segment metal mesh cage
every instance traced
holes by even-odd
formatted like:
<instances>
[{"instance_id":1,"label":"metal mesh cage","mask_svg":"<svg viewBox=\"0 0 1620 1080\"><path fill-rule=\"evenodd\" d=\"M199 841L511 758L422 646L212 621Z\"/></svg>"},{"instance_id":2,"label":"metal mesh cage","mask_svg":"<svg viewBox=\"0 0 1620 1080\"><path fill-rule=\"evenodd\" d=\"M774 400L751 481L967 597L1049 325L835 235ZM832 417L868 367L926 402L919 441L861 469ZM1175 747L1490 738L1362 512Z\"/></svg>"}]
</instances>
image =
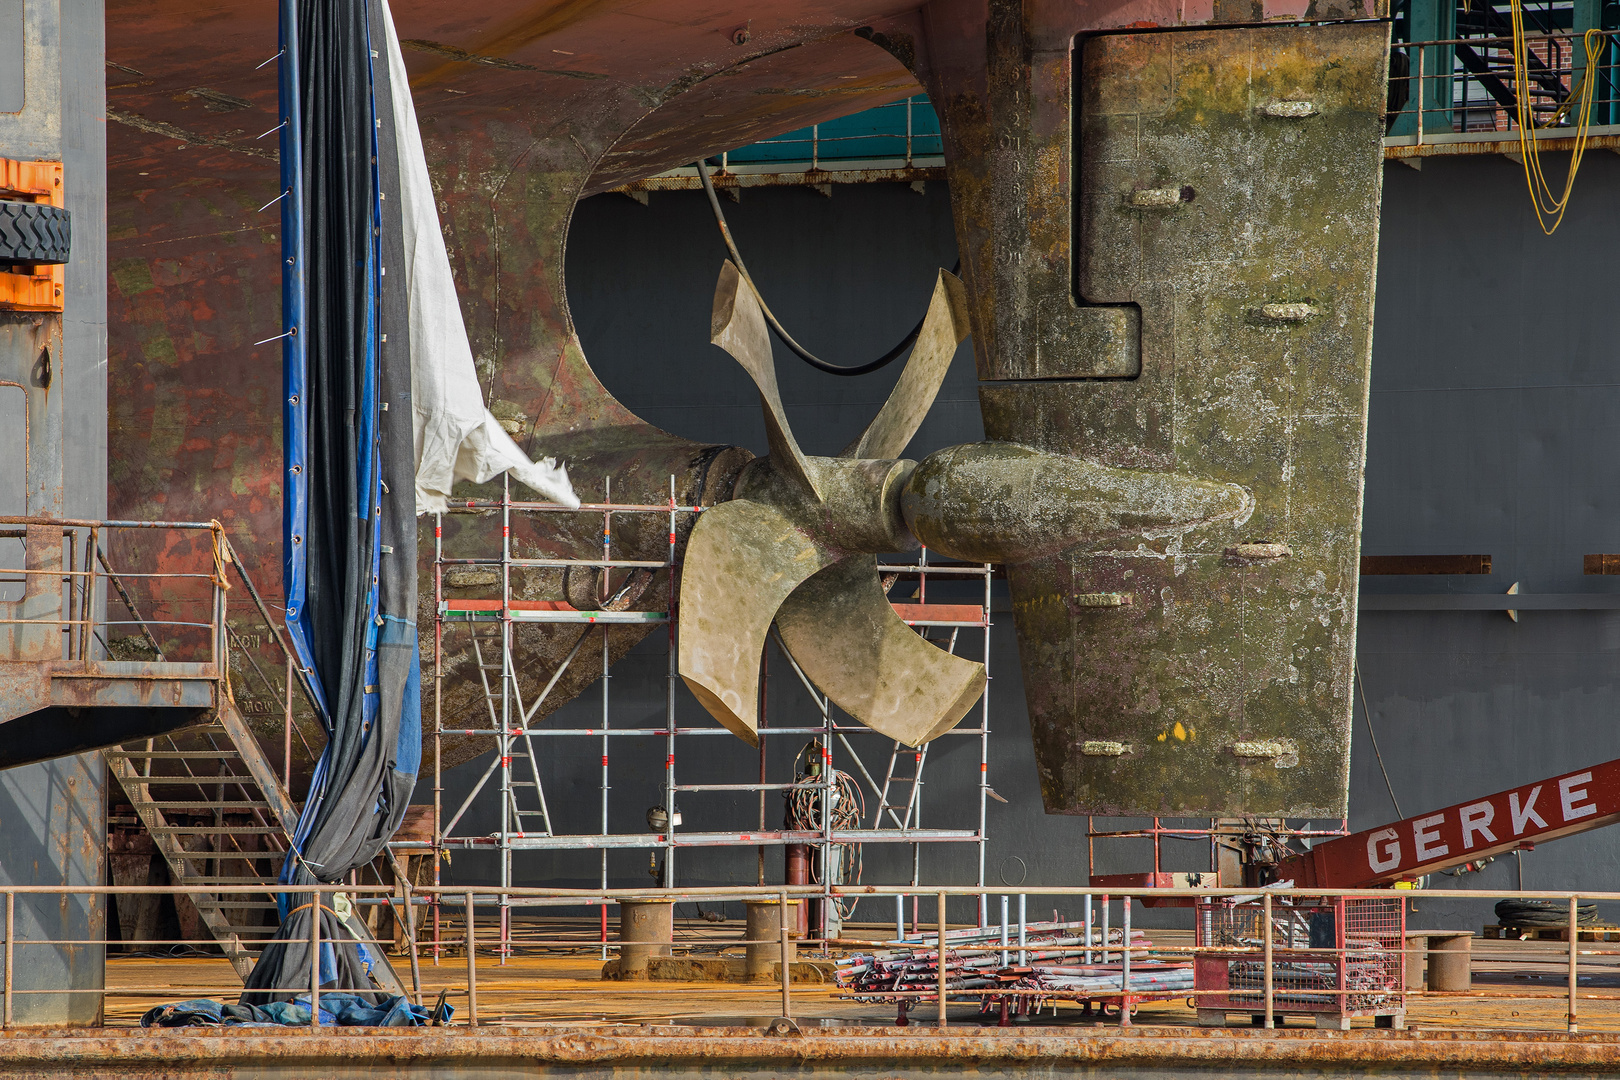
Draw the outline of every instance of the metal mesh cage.
<instances>
[{"instance_id":1,"label":"metal mesh cage","mask_svg":"<svg viewBox=\"0 0 1620 1080\"><path fill-rule=\"evenodd\" d=\"M1280 901L1273 906L1271 928L1273 1005L1274 1011L1344 1015L1385 1015L1404 1009L1403 980L1404 902L1395 898L1342 898L1290 905ZM1264 912L1259 902L1236 904L1217 900L1198 904L1196 937L1199 948L1215 948L1225 954L1201 954L1195 966L1197 990L1229 992L1198 996L1198 1008L1258 1012L1264 1009Z\"/></svg>"}]
</instances>

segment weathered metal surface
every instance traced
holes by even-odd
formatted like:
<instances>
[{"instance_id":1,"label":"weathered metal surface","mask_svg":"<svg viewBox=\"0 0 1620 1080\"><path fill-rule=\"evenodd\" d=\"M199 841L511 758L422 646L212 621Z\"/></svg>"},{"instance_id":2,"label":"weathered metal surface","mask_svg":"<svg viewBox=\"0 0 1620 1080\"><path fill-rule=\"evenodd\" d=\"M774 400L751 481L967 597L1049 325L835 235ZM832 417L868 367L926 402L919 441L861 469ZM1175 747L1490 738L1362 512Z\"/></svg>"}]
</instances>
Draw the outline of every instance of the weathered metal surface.
<instances>
[{"instance_id":1,"label":"weathered metal surface","mask_svg":"<svg viewBox=\"0 0 1620 1080\"><path fill-rule=\"evenodd\" d=\"M980 698L988 681L984 665L947 653L912 630L890 604L873 557L849 556L824 569L799 586L777 612L777 624L785 646L810 679L842 709L886 737L917 748L955 726Z\"/></svg>"},{"instance_id":2,"label":"weathered metal surface","mask_svg":"<svg viewBox=\"0 0 1620 1080\"><path fill-rule=\"evenodd\" d=\"M909 479L901 503L907 526L917 539L946 556L970 561L1014 564L1040 559L1080 544L1129 548L1134 541L1173 543L1196 530L1245 521L1255 511L1254 497L1240 484L1222 484L1175 473L1113 468L1085 458L1048 453L1017 444L988 442L947 448L925 458ZM1071 602L1086 607L1122 605L1081 601L1078 593ZM1052 602L1069 602L1069 598L1053 596Z\"/></svg>"},{"instance_id":3,"label":"weathered metal surface","mask_svg":"<svg viewBox=\"0 0 1620 1080\"><path fill-rule=\"evenodd\" d=\"M1250 486L1253 472L1190 447L1227 438L1230 426L1205 399L1236 400L1249 391L1177 354L1175 379L1161 345L1167 332L1192 350L1196 290L1160 265L1141 295L1108 295L1109 281L1069 286L1069 47L1076 31L1106 27L1359 17L1375 13L1357 4L1131 2L1105 12L1044 0L1027 5L933 0L923 20L910 0L671 7L624 0L533 11L503 2L463 12L412 0L396 7L427 147L469 331L491 406L530 451L561 457L587 499L611 476L616 497L642 502L664 499L673 472L682 502L716 499L747 455L674 438L639 421L602 389L572 332L562 274L567 225L575 200L717 150L911 93L902 64L924 73L944 116L960 235L976 309L983 372L1127 374L1133 303L1142 307L1140 377L1106 388L1062 379L985 389L987 432L1063 454L1082 447L1107 465L1176 471ZM219 516L254 567L274 567L280 556L277 395L272 354L251 346L273 328L275 229L254 214L276 192L271 157L251 136L275 125L273 81L252 67L274 51L270 11L233 1L199 9L170 1L116 4L109 17L114 79L114 233L113 438L128 449L113 480L114 497L131 516ZM1058 564L1014 582L1021 594L1135 592L1114 577L1153 562L1157 601L1123 610L1139 631L1059 655L1025 654L1039 715L1079 707L1039 696L1080 670L1108 671L1112 686L1087 683L1099 716L1125 705L1144 716L1208 701L1230 712L1241 696L1211 683L1240 653L1204 660L1192 604L1166 622L1162 595L1189 560L1158 551L1106 566ZM1227 203L1227 228L1165 240L1204 274L1202 288L1234 286L1287 245L1276 230L1253 237L1231 231L1244 215L1278 226L1251 204ZM1261 425L1266 452L1311 433L1359 448L1359 433L1301 408L1286 382L1258 381L1251 396L1281 411ZM1324 326L1355 336L1355 300L1310 320L1221 327L1267 346L1272 364L1323 347ZM547 516L543 529L524 523L513 543L526 554L583 555L599 550L598 521ZM1301 771L1286 788L1329 793L1298 800L1243 773L1241 805L1337 806L1343 774ZM522 627L520 671L539 688L578 639L572 628ZM1243 653L1256 682L1287 677L1288 647L1304 617ZM1331 205L1331 223L1370 224L1371 195L1300 188L1291 206ZM453 657L444 688L451 715L478 717L483 701L467 651ZM1189 180L1195 199L1162 207L1107 206L1117 215L1172 214L1209 224L1212 186ZM454 514L444 524L451 557L488 556L475 518ZM1298 165L1307 188L1334 153L1316 141L1302 160L1273 161L1273 194ZM572 666L548 698L548 711L595 679L596 664ZM1184 806L1225 799L1231 769L1203 774ZM265 701L243 702L266 745L278 745L280 719ZM1336 709L1339 674L1318 689L1309 663L1303 685L1315 711ZM1286 564L1292 597L1310 594L1311 552ZM524 581L531 599L562 599L562 581L538 571ZM615 538L627 555L659 543L651 521ZM1223 130L1239 158L1210 156L1204 167L1243 169L1242 125ZM1191 113L1159 116L1161 149L1191 128ZM1262 123L1334 127L1355 108L1297 120L1266 115ZM1378 72L1352 64L1331 92L1378 83ZM1078 626L1060 619L1025 636L1068 642ZM610 661L647 631L607 629ZM1254 587L1277 567L1245 567L1221 579ZM1079 329L1040 333L1039 311L1055 311ZM1126 782L1131 792L1162 791L1169 774ZM1336 514L1350 489L1320 489L1325 508ZM473 741L448 748L447 764L488 745ZM1048 787L1055 804L1076 809L1079 793ZM201 21L209 23L210 50L188 48ZM1353 27L1321 31L1340 45L1367 31ZM1142 176L1140 190L1170 190L1172 177ZM1262 290L1255 307L1303 300ZM1271 536L1220 536L1211 551ZM1232 45L1255 60L1267 79L1265 48ZM1100 340L1110 361L1088 362L1082 349ZM1233 43L1286 31L1232 30ZM1341 277L1350 282L1364 263L1344 258ZM1096 791L1087 803L1128 805ZM1169 320L1172 295L1189 318ZM1201 256L1242 250L1239 262Z\"/></svg>"},{"instance_id":4,"label":"weathered metal surface","mask_svg":"<svg viewBox=\"0 0 1620 1080\"><path fill-rule=\"evenodd\" d=\"M395 6L466 319L492 408L528 450L564 459L581 494L600 497L607 476L618 500L663 501L674 474L682 503L712 503L749 455L744 450L691 443L642 423L612 400L590 371L571 326L561 276L571 207L582 193L916 91L914 82L893 57L844 31L871 15L871 4L844 2L805 21L790 4L733 14L709 9L681 19L631 3L598 4L537 18L511 4L457 12L408 1ZM276 229L256 209L275 195L274 153L252 137L276 124L274 77L253 67L274 52L274 11L240 3L217 3L201 13L191 4L115 4L109 15L113 113L112 370L115 505L130 517L218 516L261 580L280 562L279 385L272 347L253 347L275 325ZM600 550L600 520L520 522L513 544L524 555L578 556ZM524 693L542 687L578 638L574 628L524 626L517 631ZM469 646L452 637L445 689L447 714L482 723L483 700ZM281 745L280 710L258 686L242 678L242 709L267 747ZM444 523L449 557L488 557L495 549L477 519L453 514ZM628 514L617 522L616 551L665 554L662 524ZM601 674L594 660L575 664L560 678L540 716L572 698ZM527 599L562 599L561 574L532 570L520 576ZM609 659L616 660L648 631L640 627L609 628ZM262 665L279 663L270 643L244 623L240 636ZM448 740L446 765L487 750L487 740ZM117 561L163 562L169 551L119 551ZM646 607L658 607L669 586L662 574L645 588ZM180 48L201 22L209 26L210 50ZM297 717L303 740L318 746L323 735L302 708ZM731 30L750 24L750 42L733 45ZM488 499L499 491L488 485L465 494Z\"/></svg>"},{"instance_id":5,"label":"weathered metal surface","mask_svg":"<svg viewBox=\"0 0 1620 1080\"><path fill-rule=\"evenodd\" d=\"M1359 569L1361 576L1378 575L1488 575L1492 573L1492 559L1490 555L1428 555L1406 556L1372 556L1364 555L1360 557Z\"/></svg>"},{"instance_id":6,"label":"weathered metal surface","mask_svg":"<svg viewBox=\"0 0 1620 1080\"><path fill-rule=\"evenodd\" d=\"M393 1030L281 1028L270 1034L152 1029L90 1035L47 1031L0 1034L5 1076L54 1078L66 1067L90 1075L230 1077L327 1074L347 1063L386 1061L400 1075L441 1075L444 1069L547 1068L562 1074L599 1074L603 1067L655 1067L674 1076L708 1074L713 1068L770 1066L789 1075L937 1075L940 1070L982 1076L1024 1075L1030 1068L1061 1068L1089 1076L1094 1068L1162 1075L1170 1069L1360 1069L1370 1066L1456 1070L1603 1070L1620 1063L1620 1039L1611 1034L1550 1034L1517 1032L1356 1030L1330 1033L1307 1030L1180 1029L1170 1032L1145 1029L1032 1032L974 1028L958 1031L877 1029L868 1034L764 1034L760 1028L655 1028L621 1025L588 1029L551 1027Z\"/></svg>"},{"instance_id":7,"label":"weathered metal surface","mask_svg":"<svg viewBox=\"0 0 1620 1080\"><path fill-rule=\"evenodd\" d=\"M952 656L911 631L891 607L878 575L875 554L916 548L900 510L901 494L915 463L894 458L907 447L933 402L951 358L967 330L962 290L957 278L942 271L915 346L897 385L870 424L839 458L805 457L793 435L779 396L764 311L752 286L729 261L723 266L713 308L711 337L749 373L760 393L771 454L742 470L732 501L705 514L694 529L681 581L679 667L682 677L711 715L751 743L756 743L759 669L767 632L775 619L787 649L813 683L845 711L878 732L916 747L955 725L984 691L984 665Z\"/></svg>"},{"instance_id":8,"label":"weathered metal surface","mask_svg":"<svg viewBox=\"0 0 1620 1080\"><path fill-rule=\"evenodd\" d=\"M1015 3L991 3L985 20L986 68L934 47L942 30L929 23L927 83L943 121L958 228L973 297L986 436L1108 464L1243 485L1257 501L1253 515L1174 537L1088 545L1008 571L1044 795L1049 812L1156 813L1223 811L1337 817L1346 798L1360 488L1381 154L1385 27L1375 24L1072 36L1120 20L1042 7L1051 19L1028 19ZM1051 362L1051 352L1099 348L1089 331L1058 327L1045 313L1087 309L1140 312L1135 378L1077 378L1109 372ZM1237 757L1234 743L1287 738L1298 743L1298 764ZM1227 555L1229 547L1273 541L1288 544L1290 557L1259 560ZM1133 605L1101 608L1063 598L1130 592ZM1280 101L1311 101L1310 116L1274 116L1265 107ZM1104 758L1081 753L1086 741L1119 742L1129 752ZM948 29L959 38L974 14L963 4ZM1303 321L1268 304L1309 306Z\"/></svg>"}]
</instances>

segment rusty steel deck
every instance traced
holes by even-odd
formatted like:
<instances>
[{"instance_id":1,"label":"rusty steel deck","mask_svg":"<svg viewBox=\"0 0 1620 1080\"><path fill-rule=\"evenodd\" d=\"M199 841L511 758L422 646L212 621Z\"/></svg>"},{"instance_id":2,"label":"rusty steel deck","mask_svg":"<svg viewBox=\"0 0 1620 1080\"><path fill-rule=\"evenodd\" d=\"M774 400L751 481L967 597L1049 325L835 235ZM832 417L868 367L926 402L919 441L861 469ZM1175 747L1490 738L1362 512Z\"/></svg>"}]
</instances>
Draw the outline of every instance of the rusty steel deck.
<instances>
[{"instance_id":1,"label":"rusty steel deck","mask_svg":"<svg viewBox=\"0 0 1620 1080\"><path fill-rule=\"evenodd\" d=\"M344 1029L145 1030L114 1033L47 1032L10 1034L0 1039L0 1075L153 1077L342 1076L385 1072L394 1076L506 1075L520 1070L593 1077L655 1067L663 1075L910 1076L964 1074L992 1076L1061 1072L1065 1075L1208 1075L1216 1071L1328 1077L1378 1073L1489 1076L1558 1071L1572 1076L1610 1073L1620 1055L1620 1037L1606 1034L1552 1035L1466 1031L1348 1032L1158 1029L1088 1031L979 1029L945 1033L915 1028L856 1034L838 1029L777 1036L746 1027L704 1030L608 1025L586 1030L560 1027L408 1030Z\"/></svg>"}]
</instances>

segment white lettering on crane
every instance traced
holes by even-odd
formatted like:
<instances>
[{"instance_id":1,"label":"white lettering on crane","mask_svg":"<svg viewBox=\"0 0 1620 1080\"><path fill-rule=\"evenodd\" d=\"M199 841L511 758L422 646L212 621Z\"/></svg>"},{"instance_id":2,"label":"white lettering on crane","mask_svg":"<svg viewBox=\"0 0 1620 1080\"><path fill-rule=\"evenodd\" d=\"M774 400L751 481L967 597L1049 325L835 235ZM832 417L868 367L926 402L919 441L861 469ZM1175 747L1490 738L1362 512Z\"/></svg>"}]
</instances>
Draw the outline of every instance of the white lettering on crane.
<instances>
[{"instance_id":1,"label":"white lettering on crane","mask_svg":"<svg viewBox=\"0 0 1620 1080\"><path fill-rule=\"evenodd\" d=\"M1426 861L1449 854L1449 845L1434 842L1439 840L1438 830L1428 827L1442 824L1445 819L1444 812L1413 821L1413 830L1416 858L1420 861Z\"/></svg>"},{"instance_id":2,"label":"white lettering on crane","mask_svg":"<svg viewBox=\"0 0 1620 1080\"><path fill-rule=\"evenodd\" d=\"M1538 785L1531 789L1521 810L1517 791L1509 794L1509 801L1514 835L1522 835L1528 822L1532 820L1541 828L1548 828L1547 823L1534 809L1535 801L1542 787Z\"/></svg>"},{"instance_id":3,"label":"white lettering on crane","mask_svg":"<svg viewBox=\"0 0 1620 1080\"><path fill-rule=\"evenodd\" d=\"M1593 774L1588 771L1560 779L1559 786L1563 818L1566 823L1581 818L1593 815L1597 812L1597 807L1589 801L1582 805L1575 805L1589 798L1585 787L1575 788L1576 784L1591 783Z\"/></svg>"},{"instance_id":4,"label":"white lettering on crane","mask_svg":"<svg viewBox=\"0 0 1620 1080\"><path fill-rule=\"evenodd\" d=\"M1396 831L1391 828L1385 828L1369 835L1367 846L1367 851L1370 868L1375 872L1382 873L1396 868L1401 863L1401 850ZM1384 850L1384 859L1379 856L1379 841L1389 841Z\"/></svg>"},{"instance_id":5,"label":"white lettering on crane","mask_svg":"<svg viewBox=\"0 0 1620 1080\"><path fill-rule=\"evenodd\" d=\"M1481 801L1461 808L1460 815L1463 847L1470 850L1474 845L1474 837L1476 833L1484 837L1486 841L1494 843L1497 839L1489 827L1494 818L1494 806L1488 801Z\"/></svg>"}]
</instances>

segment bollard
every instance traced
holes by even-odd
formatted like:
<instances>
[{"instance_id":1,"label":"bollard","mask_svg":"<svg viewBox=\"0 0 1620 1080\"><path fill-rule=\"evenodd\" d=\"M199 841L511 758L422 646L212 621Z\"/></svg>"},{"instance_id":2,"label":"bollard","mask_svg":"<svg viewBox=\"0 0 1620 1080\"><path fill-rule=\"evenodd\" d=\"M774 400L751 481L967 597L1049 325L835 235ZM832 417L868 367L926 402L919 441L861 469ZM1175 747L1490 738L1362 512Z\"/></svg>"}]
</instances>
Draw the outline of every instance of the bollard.
<instances>
[{"instance_id":1,"label":"bollard","mask_svg":"<svg viewBox=\"0 0 1620 1080\"><path fill-rule=\"evenodd\" d=\"M674 902L660 899L628 899L621 900L619 978L625 980L644 980L648 978L651 957L672 955Z\"/></svg>"},{"instance_id":2,"label":"bollard","mask_svg":"<svg viewBox=\"0 0 1620 1080\"><path fill-rule=\"evenodd\" d=\"M792 914L785 914L798 904L797 900L788 901L789 908L785 908L779 899L774 898L767 900L746 900L745 957L744 976L750 982L770 981L774 978L773 967L779 962L778 943L784 925L790 925L793 920ZM789 937L788 962L796 961L796 945Z\"/></svg>"},{"instance_id":3,"label":"bollard","mask_svg":"<svg viewBox=\"0 0 1620 1080\"><path fill-rule=\"evenodd\" d=\"M1427 955L1428 963L1427 988L1432 991L1449 992L1468 992L1471 988L1471 933L1434 934L1427 939Z\"/></svg>"},{"instance_id":4,"label":"bollard","mask_svg":"<svg viewBox=\"0 0 1620 1080\"><path fill-rule=\"evenodd\" d=\"M467 892L464 899L464 906L466 930L465 943L467 963L468 1024L472 1027L479 1026L477 998L475 914L474 894L472 892Z\"/></svg>"}]
</instances>

